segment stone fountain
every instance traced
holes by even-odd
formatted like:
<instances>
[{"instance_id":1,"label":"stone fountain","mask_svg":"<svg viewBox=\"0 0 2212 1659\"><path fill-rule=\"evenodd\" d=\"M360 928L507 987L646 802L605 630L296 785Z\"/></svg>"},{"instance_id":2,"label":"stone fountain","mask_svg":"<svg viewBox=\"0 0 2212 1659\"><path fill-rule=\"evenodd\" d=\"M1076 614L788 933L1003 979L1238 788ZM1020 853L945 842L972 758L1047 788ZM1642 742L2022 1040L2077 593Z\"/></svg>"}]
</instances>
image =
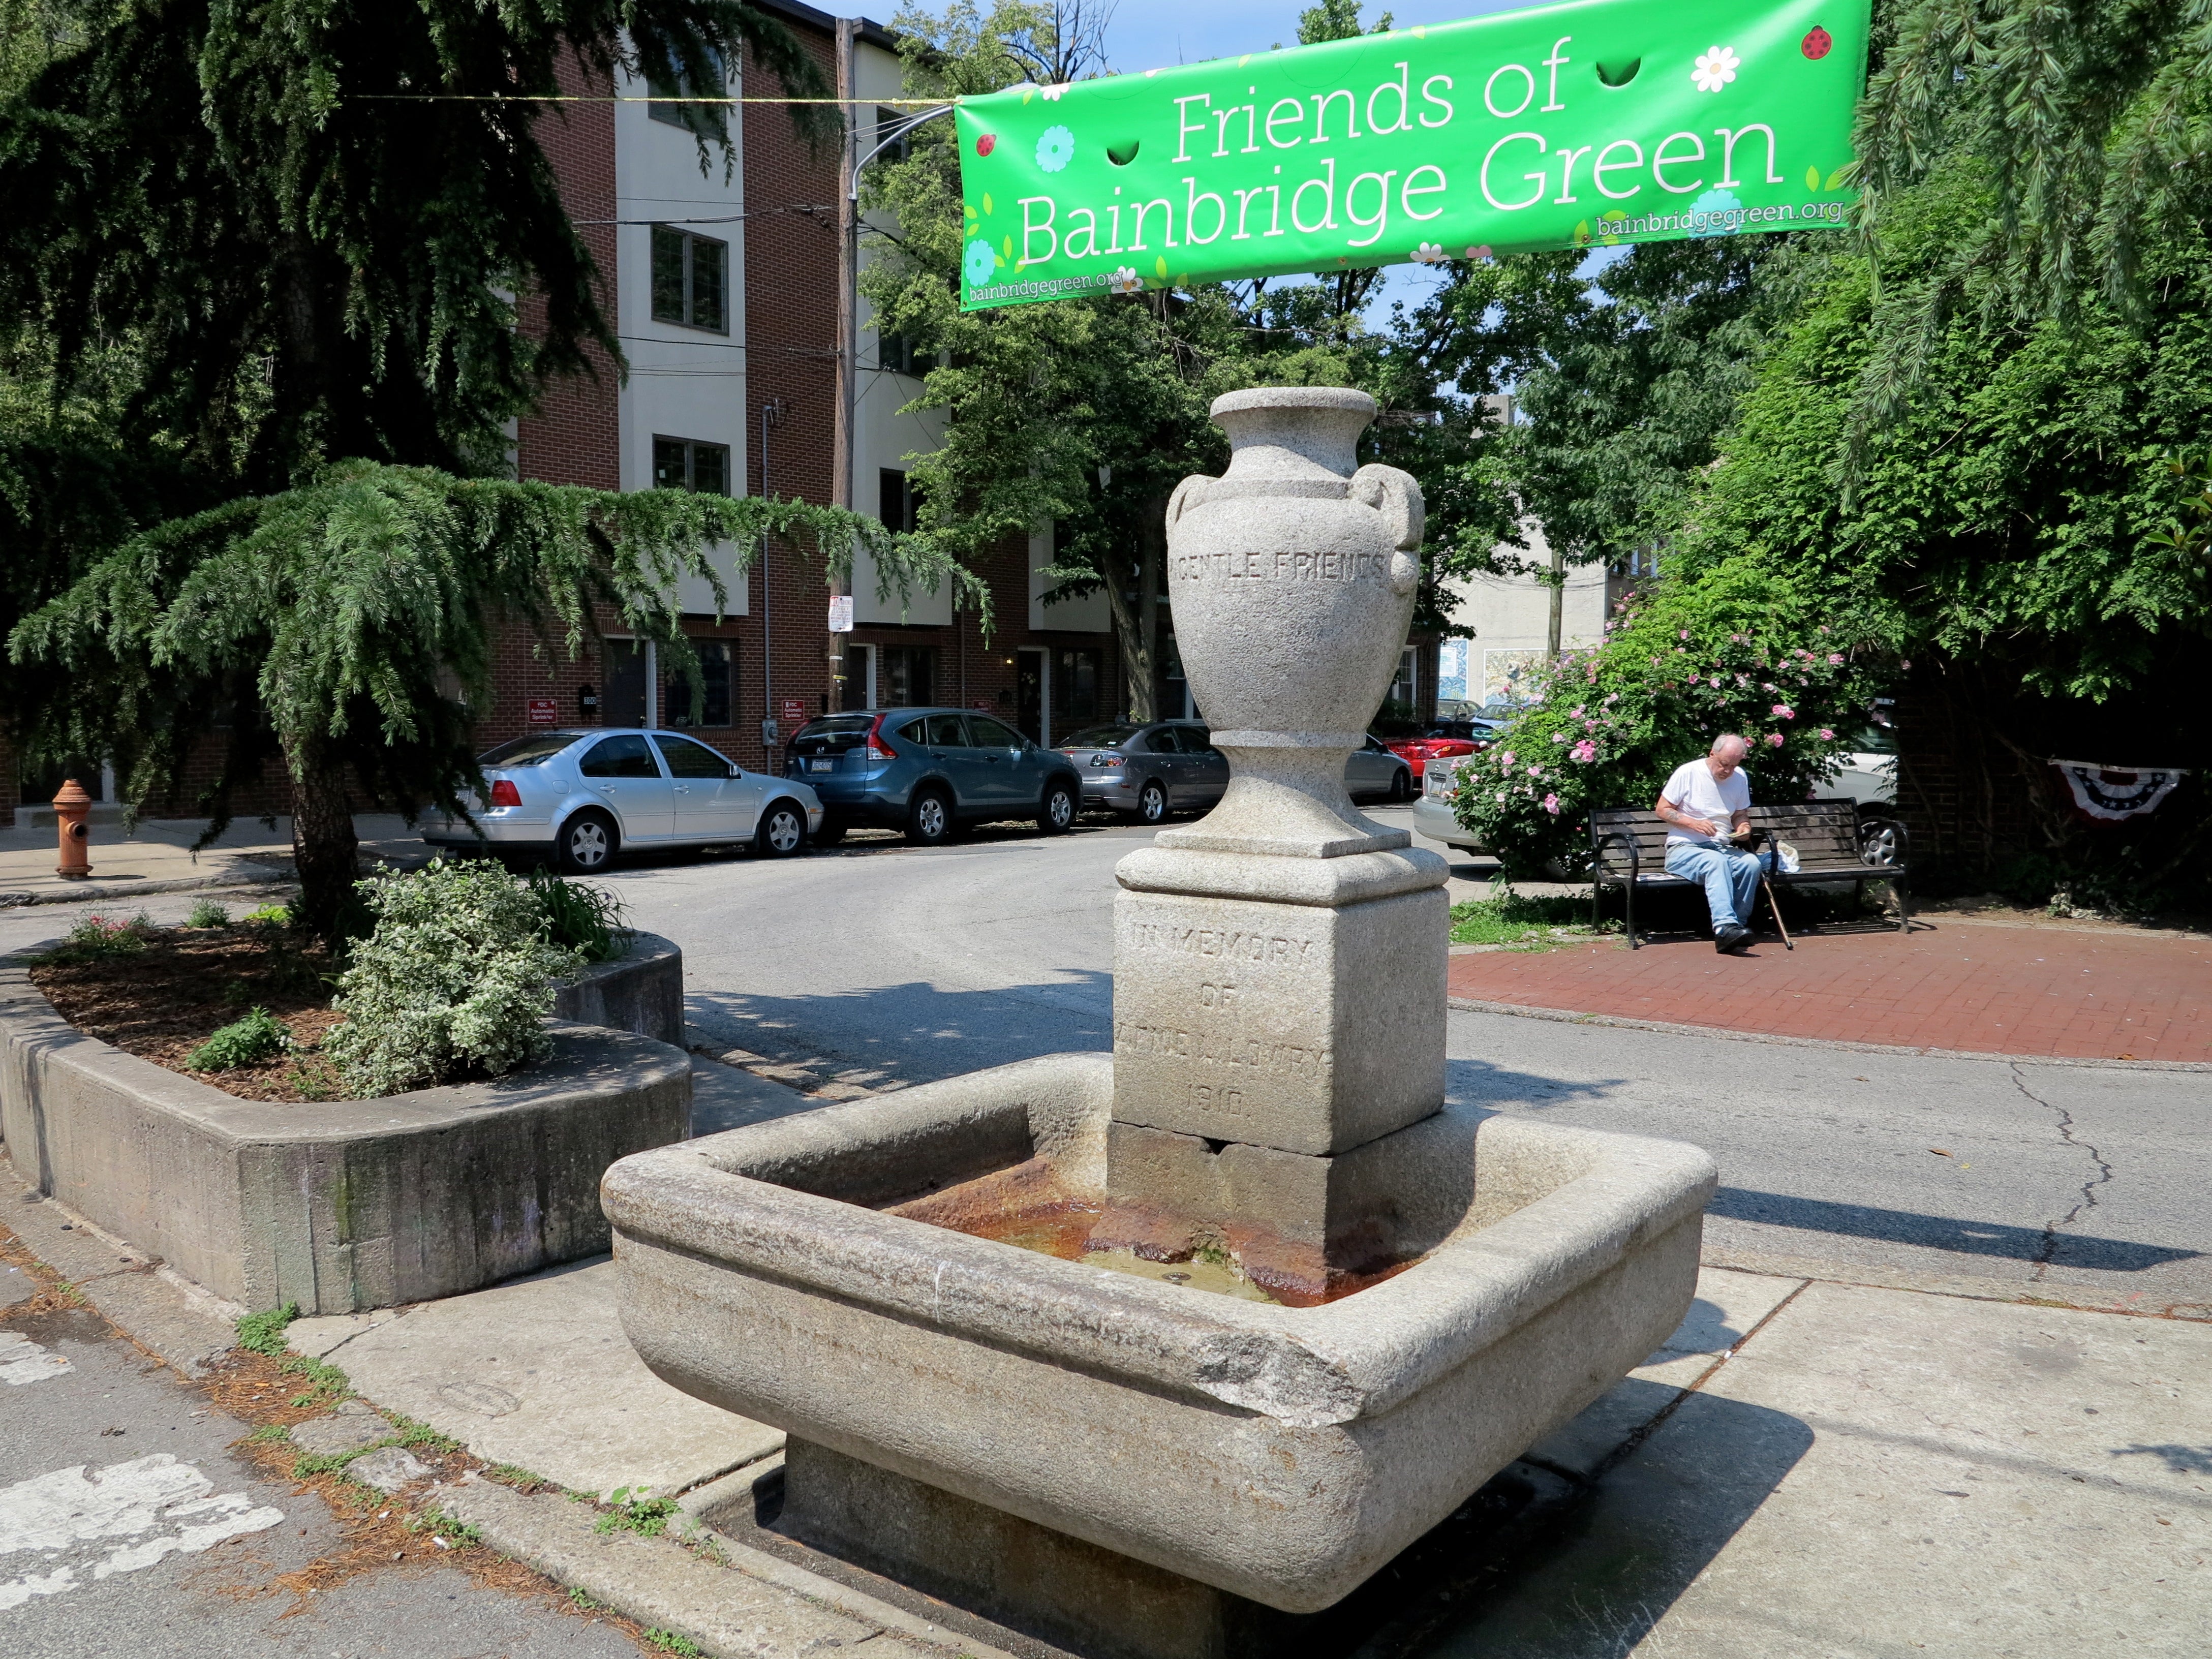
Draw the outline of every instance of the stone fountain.
<instances>
[{"instance_id":1,"label":"stone fountain","mask_svg":"<svg viewBox=\"0 0 2212 1659\"><path fill-rule=\"evenodd\" d=\"M1112 1054L1059 1054L639 1154L614 1165L603 1182L630 1340L673 1386L789 1433L781 1531L820 1550L1081 1654L1124 1659L1220 1659L1296 1642L1297 1618L1337 1603L1530 1445L1595 1400L1672 1332L1692 1301L1712 1161L1695 1148L1451 1107L1444 1103L1446 865L1358 811L1341 777L1393 674L1413 605L1422 501L1406 473L1355 460L1374 403L1357 391L1295 388L1234 392L1212 405L1233 446L1225 476L1186 479L1167 509L1171 602L1185 672L1234 772L1220 805L1121 862Z\"/></svg>"}]
</instances>

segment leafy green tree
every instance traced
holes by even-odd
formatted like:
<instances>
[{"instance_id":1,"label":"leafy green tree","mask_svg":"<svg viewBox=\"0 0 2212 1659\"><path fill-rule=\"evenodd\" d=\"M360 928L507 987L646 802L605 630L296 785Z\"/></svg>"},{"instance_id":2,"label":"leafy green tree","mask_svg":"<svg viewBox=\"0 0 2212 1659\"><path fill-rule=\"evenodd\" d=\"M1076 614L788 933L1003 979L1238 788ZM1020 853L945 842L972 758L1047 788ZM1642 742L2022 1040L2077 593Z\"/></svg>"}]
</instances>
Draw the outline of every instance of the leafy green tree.
<instances>
[{"instance_id":1,"label":"leafy green tree","mask_svg":"<svg viewBox=\"0 0 2212 1659\"><path fill-rule=\"evenodd\" d=\"M880 325L944 355L915 406L949 413L947 438L937 451L908 457L925 536L949 556L972 565L1006 541L1051 522L1057 537L1054 574L1069 592L1103 588L1115 626L1132 714L1152 718L1160 666L1158 612L1165 501L1182 477L1225 464L1226 441L1206 416L1214 395L1259 381L1340 384L1353 377L1348 355L1288 289L1255 295L1212 285L1192 291L1152 290L1137 299L1082 298L963 313L957 308L963 213L957 149L947 122L917 126L907 157L871 168L864 196L869 206L896 214L896 234L880 236L862 284ZM909 89L917 96L981 94L1042 76L1071 79L1103 68L1092 50L1075 51L1069 11L1003 3L987 14L961 3L941 13L902 12Z\"/></svg>"},{"instance_id":2,"label":"leafy green tree","mask_svg":"<svg viewBox=\"0 0 2212 1659\"><path fill-rule=\"evenodd\" d=\"M1768 798L1786 798L1822 756L1806 724L1848 734L1873 693L1893 687L1923 727L1946 728L1962 776L1960 819L1919 799L1908 752L1902 804L1943 833L1917 850L1962 883L1999 881L2040 899L2061 886L2124 907L2203 900L2206 817L2194 780L2155 816L2118 830L2080 825L2051 788L2051 756L2202 768L2212 756L2193 709L2196 667L2212 624L2212 579L2188 505L2203 482L2173 458L2197 447L2212 420L2212 261L2193 228L2144 248L2144 310L2128 316L2084 279L2066 315L2022 316L2008 305L2009 277L1996 269L1978 273L1927 351L1917 388L1888 424L1870 432L1854 495L1838 492L1836 465L1870 361L1880 353L1882 286L1944 269L1960 227L1993 212L1991 173L1978 159L1961 155L1888 204L1871 255L1845 247L1807 274L1802 301L1775 331L1714 468L1694 490L1656 591L1578 671L1575 702L1613 697L1615 720L1590 761L1570 767L1557 817L1487 776L1461 796L1461 813L1516 859L1569 854L1585 843L1577 806L1644 803L1662 767L1699 751L1719 728L1755 724L1723 644L1801 663L1804 651L1844 659L1794 689L1780 770L1753 776ZM1540 753L1570 716L1555 689L1499 748ZM1678 645L1706 687L1685 703L1673 658ZM2014 802L2032 829L2014 830L1998 800Z\"/></svg>"}]
</instances>

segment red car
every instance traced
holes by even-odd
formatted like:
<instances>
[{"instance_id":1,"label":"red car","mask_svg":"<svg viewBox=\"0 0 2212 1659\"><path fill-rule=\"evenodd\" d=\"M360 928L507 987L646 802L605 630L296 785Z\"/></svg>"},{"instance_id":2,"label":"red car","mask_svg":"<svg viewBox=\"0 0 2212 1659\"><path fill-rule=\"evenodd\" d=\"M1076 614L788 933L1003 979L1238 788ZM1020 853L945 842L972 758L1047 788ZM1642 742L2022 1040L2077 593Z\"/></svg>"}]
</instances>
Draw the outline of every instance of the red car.
<instances>
[{"instance_id":1,"label":"red car","mask_svg":"<svg viewBox=\"0 0 2212 1659\"><path fill-rule=\"evenodd\" d=\"M1489 746L1496 728L1486 721L1452 720L1436 723L1419 737L1386 740L1386 747L1408 762L1413 778L1418 783L1424 776L1426 762L1431 759L1456 758L1478 752Z\"/></svg>"}]
</instances>

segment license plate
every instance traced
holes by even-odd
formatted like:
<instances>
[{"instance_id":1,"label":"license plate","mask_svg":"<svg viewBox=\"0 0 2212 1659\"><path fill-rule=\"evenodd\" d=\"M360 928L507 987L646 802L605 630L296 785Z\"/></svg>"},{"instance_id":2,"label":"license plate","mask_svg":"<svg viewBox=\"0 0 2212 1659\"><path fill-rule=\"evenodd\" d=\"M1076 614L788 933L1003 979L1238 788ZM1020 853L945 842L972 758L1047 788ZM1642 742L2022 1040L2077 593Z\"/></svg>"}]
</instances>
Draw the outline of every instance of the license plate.
<instances>
[{"instance_id":1,"label":"license plate","mask_svg":"<svg viewBox=\"0 0 2212 1659\"><path fill-rule=\"evenodd\" d=\"M830 760L817 759L809 762L809 769L815 772L830 772L835 769L835 762Z\"/></svg>"}]
</instances>

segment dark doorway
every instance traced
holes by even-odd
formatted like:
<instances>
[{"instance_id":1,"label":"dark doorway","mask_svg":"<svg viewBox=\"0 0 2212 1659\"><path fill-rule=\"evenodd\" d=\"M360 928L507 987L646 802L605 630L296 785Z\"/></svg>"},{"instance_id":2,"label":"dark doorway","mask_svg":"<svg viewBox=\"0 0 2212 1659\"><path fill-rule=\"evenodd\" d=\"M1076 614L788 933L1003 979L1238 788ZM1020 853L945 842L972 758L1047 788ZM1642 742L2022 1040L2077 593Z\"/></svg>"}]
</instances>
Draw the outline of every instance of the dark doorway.
<instances>
[{"instance_id":1,"label":"dark doorway","mask_svg":"<svg viewBox=\"0 0 2212 1659\"><path fill-rule=\"evenodd\" d=\"M1017 726L1033 742L1042 744L1048 742L1044 726L1045 653L1042 648L1023 647L1018 651Z\"/></svg>"}]
</instances>

